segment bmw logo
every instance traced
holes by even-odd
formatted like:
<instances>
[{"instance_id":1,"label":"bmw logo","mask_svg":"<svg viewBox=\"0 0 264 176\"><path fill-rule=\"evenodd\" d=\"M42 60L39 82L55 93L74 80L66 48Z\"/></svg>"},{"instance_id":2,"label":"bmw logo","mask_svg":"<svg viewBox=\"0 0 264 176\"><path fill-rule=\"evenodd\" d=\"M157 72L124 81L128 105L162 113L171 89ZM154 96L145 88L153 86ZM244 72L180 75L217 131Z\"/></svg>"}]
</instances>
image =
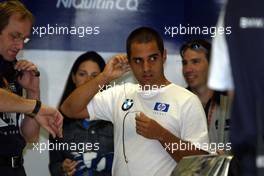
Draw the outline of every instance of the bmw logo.
<instances>
[{"instance_id":1,"label":"bmw logo","mask_svg":"<svg viewBox=\"0 0 264 176\"><path fill-rule=\"evenodd\" d=\"M131 99L126 99L123 104L122 106L122 110L125 111L129 110L133 105L133 100Z\"/></svg>"}]
</instances>

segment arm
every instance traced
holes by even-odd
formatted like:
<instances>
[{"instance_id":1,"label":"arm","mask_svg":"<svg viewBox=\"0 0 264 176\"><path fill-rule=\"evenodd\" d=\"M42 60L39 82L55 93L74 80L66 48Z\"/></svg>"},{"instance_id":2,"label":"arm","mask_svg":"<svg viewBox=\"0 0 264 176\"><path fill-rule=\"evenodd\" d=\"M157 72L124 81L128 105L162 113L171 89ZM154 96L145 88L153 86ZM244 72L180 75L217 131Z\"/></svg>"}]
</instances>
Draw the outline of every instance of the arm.
<instances>
[{"instance_id":1,"label":"arm","mask_svg":"<svg viewBox=\"0 0 264 176\"><path fill-rule=\"evenodd\" d=\"M94 96L100 89L102 86L107 84L111 81L119 77L129 70L129 66L128 66L126 57L123 55L116 55L108 62L103 72L101 73L95 78L81 86L75 89L63 103L61 107L60 108L63 113L69 117L74 118L85 118L89 117L87 106L90 101Z\"/></svg>"},{"instance_id":2,"label":"arm","mask_svg":"<svg viewBox=\"0 0 264 176\"><path fill-rule=\"evenodd\" d=\"M170 132L164 128L163 129L161 133L162 135L159 136L159 141L164 148L176 162L179 162L183 157L193 155L204 155L209 153L207 152L195 147L191 142L185 141L181 139L174 135ZM188 149L184 150L180 150L179 148L180 145L189 146L191 147L185 147ZM173 150L177 148L174 146L178 146L178 148L177 150Z\"/></svg>"},{"instance_id":3,"label":"arm","mask_svg":"<svg viewBox=\"0 0 264 176\"><path fill-rule=\"evenodd\" d=\"M29 142L34 142L38 141L39 136L40 126L36 119L25 116L24 120L22 121L21 128L22 134L26 141ZM40 95L39 86L36 90L36 91L27 90L27 98L32 99L38 100L40 99Z\"/></svg>"},{"instance_id":4,"label":"arm","mask_svg":"<svg viewBox=\"0 0 264 176\"><path fill-rule=\"evenodd\" d=\"M25 117L22 122L21 127L21 133L27 142L37 142L39 137L40 126L38 122L37 122L35 118L28 117L26 114Z\"/></svg>"},{"instance_id":5,"label":"arm","mask_svg":"<svg viewBox=\"0 0 264 176\"><path fill-rule=\"evenodd\" d=\"M63 113L67 116L73 118L85 118L89 117L87 109L87 105L93 97L100 89L100 87L108 83L109 82L107 77L102 73L97 76L97 77L81 86L75 89L67 98L63 103L60 108Z\"/></svg>"},{"instance_id":6,"label":"arm","mask_svg":"<svg viewBox=\"0 0 264 176\"><path fill-rule=\"evenodd\" d=\"M33 110L36 104L36 100L28 99L18 96L17 95L0 88L0 112L14 112L27 113L31 113ZM38 123L42 126L49 132L51 133L54 138L57 134L57 136L62 137L62 126L63 118L59 111L54 108L49 107L43 104L42 105L38 113L35 118Z\"/></svg>"},{"instance_id":7,"label":"arm","mask_svg":"<svg viewBox=\"0 0 264 176\"><path fill-rule=\"evenodd\" d=\"M37 140L39 135L40 125L45 128L48 132L50 132L53 137L57 136L62 137L62 128L63 116L55 109L42 104L35 118L31 118L26 116L22 123L21 128L21 132L23 136L27 142L33 142ZM27 96L28 98L38 100L40 96L39 81L39 74L35 74L38 72L36 65L28 61L24 60L21 60L16 63L14 69L18 70L22 72L22 76L18 77L17 80L22 87L26 90Z\"/></svg>"},{"instance_id":8,"label":"arm","mask_svg":"<svg viewBox=\"0 0 264 176\"><path fill-rule=\"evenodd\" d=\"M28 113L32 112L35 106L36 101L35 100L27 99L23 98L1 88L0 89L0 111L3 112L13 112Z\"/></svg>"},{"instance_id":9,"label":"arm","mask_svg":"<svg viewBox=\"0 0 264 176\"><path fill-rule=\"evenodd\" d=\"M19 70L23 73L22 76L17 78L19 83L26 91L27 98L32 99L39 100L40 98L39 77L34 75L38 70L36 66L32 63L28 61L24 60L19 60L16 64L14 68L17 70ZM26 114L25 117L22 122L21 127L21 133L27 142L35 142L38 140L39 136L40 126L37 122L36 119L28 117Z\"/></svg>"},{"instance_id":10,"label":"arm","mask_svg":"<svg viewBox=\"0 0 264 176\"><path fill-rule=\"evenodd\" d=\"M163 127L154 120L148 117L144 114L140 112L140 115L136 117L136 129L137 133L147 138L152 139L158 140L164 148L176 162L179 162L183 157L191 155L197 155L208 154L208 153L202 150L197 148L189 142L183 140L179 138ZM184 147L188 149L184 150L180 150L180 143L181 145L185 144L187 146L193 146L191 147Z\"/></svg>"}]
</instances>

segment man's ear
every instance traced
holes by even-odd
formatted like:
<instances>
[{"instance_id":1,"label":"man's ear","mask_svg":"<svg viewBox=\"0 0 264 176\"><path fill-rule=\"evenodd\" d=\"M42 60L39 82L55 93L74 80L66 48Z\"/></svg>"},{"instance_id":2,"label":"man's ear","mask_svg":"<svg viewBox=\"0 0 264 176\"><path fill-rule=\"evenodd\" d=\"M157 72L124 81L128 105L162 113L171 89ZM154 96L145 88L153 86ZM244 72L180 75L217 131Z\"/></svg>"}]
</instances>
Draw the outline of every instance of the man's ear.
<instances>
[{"instance_id":1,"label":"man's ear","mask_svg":"<svg viewBox=\"0 0 264 176\"><path fill-rule=\"evenodd\" d=\"M167 58L167 51L168 50L164 49L163 56L162 55L163 61L163 63L165 63Z\"/></svg>"}]
</instances>

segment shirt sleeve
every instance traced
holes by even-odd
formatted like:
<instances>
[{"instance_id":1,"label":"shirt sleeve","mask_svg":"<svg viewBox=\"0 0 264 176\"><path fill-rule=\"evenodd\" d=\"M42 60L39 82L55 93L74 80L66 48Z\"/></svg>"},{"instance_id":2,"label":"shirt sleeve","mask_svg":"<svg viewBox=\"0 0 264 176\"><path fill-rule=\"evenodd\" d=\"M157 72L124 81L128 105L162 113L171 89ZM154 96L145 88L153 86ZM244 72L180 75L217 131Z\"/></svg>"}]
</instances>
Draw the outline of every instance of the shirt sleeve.
<instances>
[{"instance_id":1,"label":"shirt sleeve","mask_svg":"<svg viewBox=\"0 0 264 176\"><path fill-rule=\"evenodd\" d=\"M182 122L181 139L185 140L190 142L198 148L203 149L202 146L204 145L208 145L209 143L208 133L206 117L202 106L198 97L194 95L184 104L183 112L181 118L182 118Z\"/></svg>"},{"instance_id":2,"label":"shirt sleeve","mask_svg":"<svg viewBox=\"0 0 264 176\"><path fill-rule=\"evenodd\" d=\"M114 101L114 97L115 97L113 89L116 89L114 88L110 88L106 90L105 91L97 93L89 103L87 106L87 111L88 109L89 115L91 120L104 120L113 122L113 108L115 105Z\"/></svg>"},{"instance_id":3,"label":"shirt sleeve","mask_svg":"<svg viewBox=\"0 0 264 176\"><path fill-rule=\"evenodd\" d=\"M225 34L221 34L217 33L212 43L212 48L211 61L210 65L209 72L208 86L214 90L224 91L229 90L233 90L234 88L233 80L231 70L230 59ZM220 27L224 27L224 13L222 13L219 19L218 25L216 26Z\"/></svg>"}]
</instances>

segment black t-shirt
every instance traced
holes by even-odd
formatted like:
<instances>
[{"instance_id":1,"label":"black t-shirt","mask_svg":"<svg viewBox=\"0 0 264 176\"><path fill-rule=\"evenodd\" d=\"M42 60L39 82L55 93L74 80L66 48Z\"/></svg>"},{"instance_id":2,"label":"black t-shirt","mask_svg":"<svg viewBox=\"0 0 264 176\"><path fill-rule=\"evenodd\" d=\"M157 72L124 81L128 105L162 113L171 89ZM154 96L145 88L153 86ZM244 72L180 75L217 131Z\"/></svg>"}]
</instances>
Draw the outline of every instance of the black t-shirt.
<instances>
[{"instance_id":1,"label":"black t-shirt","mask_svg":"<svg viewBox=\"0 0 264 176\"><path fill-rule=\"evenodd\" d=\"M26 143L23 137L21 136L19 127L22 119L21 118L21 114L19 113L0 112L0 139L1 143L0 148L0 156L10 156L21 155ZM9 90L18 95L22 95L22 87L17 83L16 78L16 72L13 67L14 63L4 60L0 54L0 87L9 89ZM5 83L6 81L8 84L7 86Z\"/></svg>"}]
</instances>

